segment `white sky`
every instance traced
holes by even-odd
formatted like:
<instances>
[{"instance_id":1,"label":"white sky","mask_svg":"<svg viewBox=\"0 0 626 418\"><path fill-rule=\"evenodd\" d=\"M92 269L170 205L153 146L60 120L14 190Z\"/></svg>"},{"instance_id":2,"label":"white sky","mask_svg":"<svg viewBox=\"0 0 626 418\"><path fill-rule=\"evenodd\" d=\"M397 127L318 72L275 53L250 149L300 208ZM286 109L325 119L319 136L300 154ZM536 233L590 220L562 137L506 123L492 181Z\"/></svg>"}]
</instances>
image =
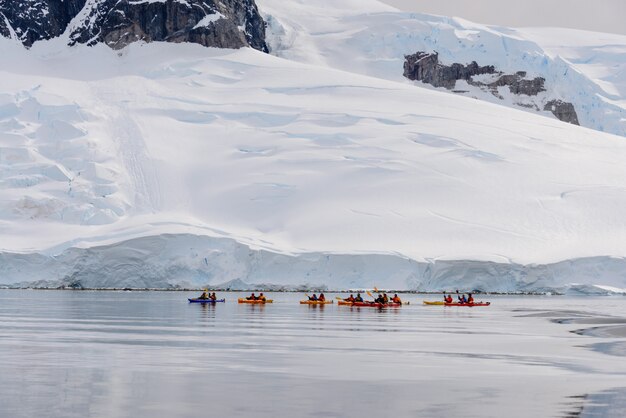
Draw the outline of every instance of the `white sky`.
<instances>
[{"instance_id":1,"label":"white sky","mask_svg":"<svg viewBox=\"0 0 626 418\"><path fill-rule=\"evenodd\" d=\"M458 16L475 22L513 27L536 26L564 27L604 32L626 34L626 0L382 0L387 3L403 10L450 16Z\"/></svg>"}]
</instances>

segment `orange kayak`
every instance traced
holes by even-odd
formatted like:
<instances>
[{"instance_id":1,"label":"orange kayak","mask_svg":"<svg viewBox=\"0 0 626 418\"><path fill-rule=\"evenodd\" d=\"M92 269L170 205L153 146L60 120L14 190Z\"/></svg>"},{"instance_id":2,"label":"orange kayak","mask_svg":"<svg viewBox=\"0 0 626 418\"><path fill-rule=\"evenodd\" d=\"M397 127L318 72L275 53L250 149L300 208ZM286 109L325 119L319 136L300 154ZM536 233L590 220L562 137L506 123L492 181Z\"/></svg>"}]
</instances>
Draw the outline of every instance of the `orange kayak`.
<instances>
[{"instance_id":1,"label":"orange kayak","mask_svg":"<svg viewBox=\"0 0 626 418\"><path fill-rule=\"evenodd\" d=\"M333 304L333 302L332 300L320 301L302 300L301 299L300 304L314 305L318 305Z\"/></svg>"},{"instance_id":2,"label":"orange kayak","mask_svg":"<svg viewBox=\"0 0 626 418\"><path fill-rule=\"evenodd\" d=\"M244 298L238 298L238 303L258 304L274 303L272 302L274 301L270 299L264 300L266 301L258 300L248 300Z\"/></svg>"}]
</instances>

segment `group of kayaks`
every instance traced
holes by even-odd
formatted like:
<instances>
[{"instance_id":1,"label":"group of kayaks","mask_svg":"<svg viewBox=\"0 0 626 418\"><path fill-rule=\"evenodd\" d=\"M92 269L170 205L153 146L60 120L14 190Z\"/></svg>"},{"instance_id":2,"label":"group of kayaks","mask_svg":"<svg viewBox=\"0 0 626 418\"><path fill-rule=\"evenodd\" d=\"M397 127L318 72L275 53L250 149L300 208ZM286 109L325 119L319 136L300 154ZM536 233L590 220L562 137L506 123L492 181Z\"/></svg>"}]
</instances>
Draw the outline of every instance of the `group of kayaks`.
<instances>
[{"instance_id":1,"label":"group of kayaks","mask_svg":"<svg viewBox=\"0 0 626 418\"><path fill-rule=\"evenodd\" d=\"M462 306L466 307L483 306L490 306L490 302L467 302L463 303L457 302L452 302L450 303L442 301L423 301L424 306L425 305L436 306Z\"/></svg>"},{"instance_id":2,"label":"group of kayaks","mask_svg":"<svg viewBox=\"0 0 626 418\"><path fill-rule=\"evenodd\" d=\"M356 307L372 307L377 308L400 307L404 304L407 305L411 302L396 303L394 302L383 303L372 301L348 301L338 298L337 305ZM442 301L423 301L423 305L434 306L465 307L477 307L490 306L490 302L475 302L467 303L454 302L450 303ZM191 303L209 304L224 303L226 299L194 298L190 298L187 300ZM260 300L243 298L239 298L237 303L244 304L269 304L273 303L273 299L264 299ZM322 305L333 304L334 300L301 300L299 303L303 305Z\"/></svg>"}]
</instances>

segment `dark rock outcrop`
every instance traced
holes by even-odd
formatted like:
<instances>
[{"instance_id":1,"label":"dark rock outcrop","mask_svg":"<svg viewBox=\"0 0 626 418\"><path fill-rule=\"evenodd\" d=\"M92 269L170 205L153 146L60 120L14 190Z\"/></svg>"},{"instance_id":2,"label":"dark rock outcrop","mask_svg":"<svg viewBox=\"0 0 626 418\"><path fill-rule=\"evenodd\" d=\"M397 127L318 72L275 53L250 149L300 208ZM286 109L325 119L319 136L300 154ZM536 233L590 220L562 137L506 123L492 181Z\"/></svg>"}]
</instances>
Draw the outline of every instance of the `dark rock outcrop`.
<instances>
[{"instance_id":1,"label":"dark rock outcrop","mask_svg":"<svg viewBox=\"0 0 626 418\"><path fill-rule=\"evenodd\" d=\"M536 96L541 92L546 91L544 86L545 82L545 79L541 77L537 77L533 79L526 79L526 72L521 71L514 74L502 74L497 80L487 85L491 88L497 90L497 87L503 86L507 86L510 92L516 95Z\"/></svg>"},{"instance_id":2,"label":"dark rock outcrop","mask_svg":"<svg viewBox=\"0 0 626 418\"><path fill-rule=\"evenodd\" d=\"M552 100L545 104L544 111L551 111L559 120L577 125L579 125L578 117L573 104L559 100Z\"/></svg>"},{"instance_id":3,"label":"dark rock outcrop","mask_svg":"<svg viewBox=\"0 0 626 418\"><path fill-rule=\"evenodd\" d=\"M522 94L531 96L536 95L540 92L545 91L544 85L545 79L538 77L534 79L526 79L526 73L522 71L512 74L505 74L496 70L494 66L480 66L474 61L466 65L455 63L448 66L439 63L438 53L419 52L415 54L405 56L404 71L404 76L412 80L421 81L437 87L443 87L449 90L454 89L458 80L465 80L468 84L480 87L487 87L494 95L498 96L497 89L503 86L508 87L511 93L518 95ZM492 74L496 76L495 82L487 83L472 81L475 75Z\"/></svg>"},{"instance_id":4,"label":"dark rock outcrop","mask_svg":"<svg viewBox=\"0 0 626 418\"><path fill-rule=\"evenodd\" d=\"M511 94L519 96L536 96L540 93L546 91L544 78L540 77L528 79L526 72L520 71L513 74L506 74L496 70L494 66L480 66L474 61L466 65L455 63L448 65L444 65L439 62L437 52L431 53L421 51L414 54L405 56L404 69L404 76L411 80L420 81L438 87L443 87L456 93L469 93L465 90L455 90L457 81L462 80L473 86L489 92L499 99L504 99L499 91L499 87L508 87ZM543 106L543 110L550 111L560 120L578 125L578 118L573 104L559 100L551 100ZM485 74L492 75L490 82L477 81L472 77ZM520 102L516 105L526 108L532 108L541 109L534 104Z\"/></svg>"},{"instance_id":5,"label":"dark rock outcrop","mask_svg":"<svg viewBox=\"0 0 626 418\"><path fill-rule=\"evenodd\" d=\"M412 80L422 81L437 87L444 87L451 90L455 87L457 80L465 80L469 82L473 76L483 74L491 74L495 73L495 68L491 66L480 67L475 61L466 66L461 64L456 63L449 66L441 65L438 60L438 53L433 53L419 52L415 54L405 56L404 71L404 76Z\"/></svg>"},{"instance_id":6,"label":"dark rock outcrop","mask_svg":"<svg viewBox=\"0 0 626 418\"><path fill-rule=\"evenodd\" d=\"M117 50L135 41L191 42L209 47L234 48L249 46L265 52L269 51L265 42L265 24L253 0L169 0L155 1L103 0L87 2L83 0L26 0L20 1L0 0L0 35L9 37L12 29L18 38L27 48L39 40L53 38L69 32L70 44L82 43L90 45L104 43Z\"/></svg>"},{"instance_id":7,"label":"dark rock outcrop","mask_svg":"<svg viewBox=\"0 0 626 418\"><path fill-rule=\"evenodd\" d=\"M34 42L44 39L48 39L61 36L71 21L85 6L86 0L0 0L0 28L3 24L6 28L0 32L5 37L10 37L10 30L6 24L10 25L18 39L27 47L32 46Z\"/></svg>"}]
</instances>

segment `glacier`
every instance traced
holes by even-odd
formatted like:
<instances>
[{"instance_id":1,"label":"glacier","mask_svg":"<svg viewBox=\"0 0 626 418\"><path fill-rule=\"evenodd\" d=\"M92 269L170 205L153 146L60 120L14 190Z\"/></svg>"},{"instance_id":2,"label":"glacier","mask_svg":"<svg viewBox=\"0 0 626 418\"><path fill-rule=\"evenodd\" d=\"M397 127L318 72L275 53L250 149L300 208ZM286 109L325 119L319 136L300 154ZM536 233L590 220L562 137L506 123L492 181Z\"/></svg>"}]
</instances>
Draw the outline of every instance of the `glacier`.
<instances>
[{"instance_id":1,"label":"glacier","mask_svg":"<svg viewBox=\"0 0 626 418\"><path fill-rule=\"evenodd\" d=\"M445 18L405 14L374 1L309 4L298 0L289 5L263 0L258 3L269 24L268 37L273 56L248 48L237 50L207 48L194 44L135 43L115 52L104 45L68 47L61 38L38 42L28 51L12 39L0 39L0 211L0 284L22 286L79 284L85 287L152 287L200 286L352 289L372 286L427 291L460 289L504 292L619 293L626 289L626 230L622 210L626 205L626 142L623 136L623 77L598 70L598 65L566 64L575 59L549 44L538 59L543 30L493 28ZM544 115L448 93L402 79L402 57L424 40L418 34L409 46L403 36L439 26L438 40L456 61L470 57L459 52L459 38L490 34L484 54L501 67L538 73L546 66L556 79L564 65L575 75L561 78L564 94L580 85L580 99L590 106L583 122L601 114L595 101L612 97L612 110L597 129L573 126ZM594 59L611 63L626 44L620 37L607 57ZM323 12L332 17L324 26L315 22Z\"/></svg>"}]
</instances>

